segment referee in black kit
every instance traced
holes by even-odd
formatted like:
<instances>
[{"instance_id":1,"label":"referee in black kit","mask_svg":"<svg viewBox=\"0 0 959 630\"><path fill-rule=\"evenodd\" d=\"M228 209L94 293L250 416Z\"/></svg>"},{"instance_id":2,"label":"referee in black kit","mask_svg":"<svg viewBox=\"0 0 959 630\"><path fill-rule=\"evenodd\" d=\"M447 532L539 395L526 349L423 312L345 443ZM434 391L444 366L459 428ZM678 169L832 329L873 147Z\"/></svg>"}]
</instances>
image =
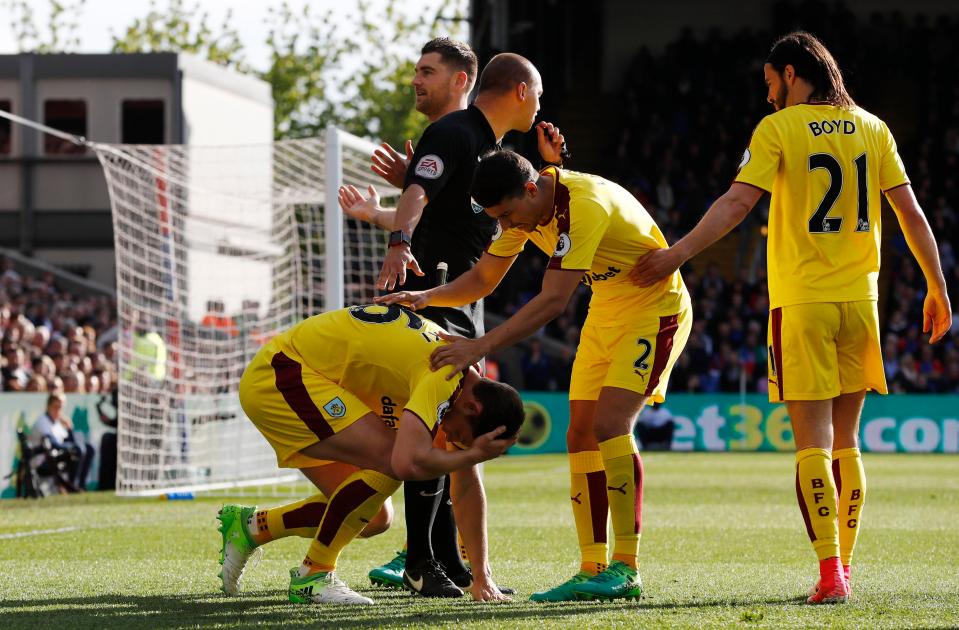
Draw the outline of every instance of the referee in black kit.
<instances>
[{"instance_id":1,"label":"referee in black kit","mask_svg":"<svg viewBox=\"0 0 959 630\"><path fill-rule=\"evenodd\" d=\"M374 190L364 200L355 189L340 190L340 203L348 214L390 229L389 245L376 288L391 291L402 285L404 290L424 290L437 285L437 265L446 262L450 282L469 269L478 261L495 230L496 222L472 203L468 192L477 162L482 155L495 148L508 131L530 131L539 108L539 100L543 90L540 74L532 63L517 54L503 53L492 58L481 74L475 102L465 109L446 114L427 127L409 161L401 196L395 210L381 208ZM408 544L404 582L410 589L427 596L453 597L463 594L446 573L459 573L458 568L446 566L452 559L442 558L444 565L437 564L428 535L445 494L448 498L448 478L404 483ZM482 302L460 307L429 307L422 313L454 334L474 338L484 333ZM460 527L473 569L473 581L455 580L471 590L475 599L496 599L501 596L490 578L484 538L470 541L465 527ZM540 154L545 162L559 164L563 137L553 125L542 122L537 127ZM479 513L467 516L485 521L485 500L481 501ZM449 540L436 542L449 549ZM391 150L393 160L399 154Z\"/></svg>"}]
</instances>

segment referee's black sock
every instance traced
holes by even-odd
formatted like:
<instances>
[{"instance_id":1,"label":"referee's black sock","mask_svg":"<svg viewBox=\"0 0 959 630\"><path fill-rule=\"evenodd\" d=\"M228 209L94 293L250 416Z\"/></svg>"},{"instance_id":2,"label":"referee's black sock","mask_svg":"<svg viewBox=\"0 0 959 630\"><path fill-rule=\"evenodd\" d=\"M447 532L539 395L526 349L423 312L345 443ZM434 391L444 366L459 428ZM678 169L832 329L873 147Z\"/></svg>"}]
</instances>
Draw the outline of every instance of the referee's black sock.
<instances>
[{"instance_id":1,"label":"referee's black sock","mask_svg":"<svg viewBox=\"0 0 959 630\"><path fill-rule=\"evenodd\" d=\"M464 573L466 569L459 552L455 521L450 494L450 476L446 475L442 496L432 528L432 546L436 559L442 563L448 575L456 575Z\"/></svg>"},{"instance_id":2,"label":"referee's black sock","mask_svg":"<svg viewBox=\"0 0 959 630\"><path fill-rule=\"evenodd\" d=\"M428 480L404 481L405 518L407 530L407 565L411 566L434 557L431 542L431 532L438 508L444 493L444 477Z\"/></svg>"}]
</instances>

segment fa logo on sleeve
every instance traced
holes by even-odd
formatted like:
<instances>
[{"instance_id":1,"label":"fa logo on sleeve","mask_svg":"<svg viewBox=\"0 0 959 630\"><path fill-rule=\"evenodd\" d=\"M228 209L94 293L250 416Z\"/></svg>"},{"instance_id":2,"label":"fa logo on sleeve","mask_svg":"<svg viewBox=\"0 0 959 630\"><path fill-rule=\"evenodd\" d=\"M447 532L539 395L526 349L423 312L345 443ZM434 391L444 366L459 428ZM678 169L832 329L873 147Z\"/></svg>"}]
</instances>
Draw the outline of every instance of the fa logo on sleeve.
<instances>
[{"instance_id":1,"label":"fa logo on sleeve","mask_svg":"<svg viewBox=\"0 0 959 630\"><path fill-rule=\"evenodd\" d=\"M437 179L443 174L444 168L444 164L441 158L434 154L429 154L421 158L415 169L415 174L427 179Z\"/></svg>"}]
</instances>

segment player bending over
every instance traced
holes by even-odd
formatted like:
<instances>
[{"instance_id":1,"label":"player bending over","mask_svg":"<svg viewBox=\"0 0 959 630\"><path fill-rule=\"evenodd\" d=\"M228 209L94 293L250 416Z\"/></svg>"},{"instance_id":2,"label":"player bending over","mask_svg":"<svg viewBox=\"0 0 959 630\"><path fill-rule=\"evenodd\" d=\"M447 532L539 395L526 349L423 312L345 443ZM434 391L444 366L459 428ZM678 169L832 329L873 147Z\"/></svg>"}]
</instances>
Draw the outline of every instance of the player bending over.
<instances>
[{"instance_id":1,"label":"player bending over","mask_svg":"<svg viewBox=\"0 0 959 630\"><path fill-rule=\"evenodd\" d=\"M420 292L402 292L376 299L384 303L404 303L418 309L427 306L452 306L476 301L494 291L528 240L551 256L540 293L496 329L474 340L455 338L432 355L432 366L460 369L495 350L511 344L531 334L564 311L579 282L592 284L593 295L572 371L570 390L570 426L567 438L571 475L571 500L582 556L580 571L567 582L532 596L533 601L563 601L584 598L638 598L642 591L637 561L641 524L643 465L631 432L638 413L647 402L662 402L673 364L687 341L692 321L689 296L678 271L650 289L639 289L628 280L627 271L641 254L668 246L654 221L636 199L619 185L595 176L549 167L538 173L526 159L510 151L497 151L483 158L476 170L471 191L473 200L499 222L497 233L478 263L452 283ZM615 539L611 563L607 558L607 517L611 513Z\"/></svg>"},{"instance_id":2,"label":"player bending over","mask_svg":"<svg viewBox=\"0 0 959 630\"><path fill-rule=\"evenodd\" d=\"M866 481L858 444L859 422L866 390L887 393L881 352L877 308L882 194L889 200L929 287L924 304L924 331L932 331L931 344L939 340L951 326L951 311L933 234L915 198L890 131L882 120L857 106L847 92L836 61L822 43L806 32L794 32L776 41L763 67L769 101L776 111L759 121L730 191L718 199L695 228L669 250L649 253L631 273L640 286L653 286L741 222L765 191L771 192L768 249L770 314L769 331L769 396L771 402L786 402L796 441L796 491L808 534L820 562L820 579L807 600L812 604L846 602L850 593L850 567L866 492Z\"/></svg>"},{"instance_id":3,"label":"player bending over","mask_svg":"<svg viewBox=\"0 0 959 630\"><path fill-rule=\"evenodd\" d=\"M363 530L369 535L387 528L389 519L381 514L382 505L405 479L429 479L449 473L466 472L478 463L500 456L513 442L525 415L520 397L514 388L480 377L475 369L431 371L430 352L442 344L443 329L433 322L398 306L370 305L333 311L309 318L268 342L246 368L240 384L240 402L246 413L275 450L279 467L298 468L323 492L291 504L259 511L254 507L226 506L219 512L223 591L236 594L246 561L258 546L282 537L297 536L313 539L302 565L291 570L289 600L300 603L372 604L334 576L339 551ZM473 596L477 599L503 599L489 579L485 537L478 541L465 540L474 570ZM450 451L433 448L434 435L441 426L450 445ZM323 487L336 475L343 478L330 492ZM351 473L329 475L329 466Z\"/></svg>"}]
</instances>

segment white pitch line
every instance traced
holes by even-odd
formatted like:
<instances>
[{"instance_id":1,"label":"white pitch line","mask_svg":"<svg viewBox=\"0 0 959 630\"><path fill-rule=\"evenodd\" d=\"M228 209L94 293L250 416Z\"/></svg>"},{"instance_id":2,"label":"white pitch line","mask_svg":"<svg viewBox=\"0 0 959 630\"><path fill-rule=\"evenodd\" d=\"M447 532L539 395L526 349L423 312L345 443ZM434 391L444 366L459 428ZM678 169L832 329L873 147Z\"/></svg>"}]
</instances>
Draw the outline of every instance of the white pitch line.
<instances>
[{"instance_id":1,"label":"white pitch line","mask_svg":"<svg viewBox=\"0 0 959 630\"><path fill-rule=\"evenodd\" d=\"M66 527L56 529L34 530L24 532L20 532L8 534L0 534L0 539L11 539L41 535L62 533L74 531L82 529L78 527Z\"/></svg>"}]
</instances>

